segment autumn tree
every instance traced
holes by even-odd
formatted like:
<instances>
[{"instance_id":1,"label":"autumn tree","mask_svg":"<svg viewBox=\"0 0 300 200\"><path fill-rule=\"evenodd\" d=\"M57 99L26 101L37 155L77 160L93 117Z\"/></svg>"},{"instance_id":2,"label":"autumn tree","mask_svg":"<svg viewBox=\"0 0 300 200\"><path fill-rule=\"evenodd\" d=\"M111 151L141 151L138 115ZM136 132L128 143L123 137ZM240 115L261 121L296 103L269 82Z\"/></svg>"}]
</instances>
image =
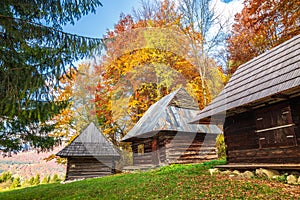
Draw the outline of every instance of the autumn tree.
<instances>
[{"instance_id":1,"label":"autumn tree","mask_svg":"<svg viewBox=\"0 0 300 200\"><path fill-rule=\"evenodd\" d=\"M83 62L78 65L76 78L74 84L72 94L73 94L72 99L72 109L74 114L73 119L74 123L76 126L76 131L79 132L92 122L97 122L95 107L94 99L97 85L99 78L95 71L94 66L91 61L89 62Z\"/></svg>"},{"instance_id":2,"label":"autumn tree","mask_svg":"<svg viewBox=\"0 0 300 200\"><path fill-rule=\"evenodd\" d=\"M199 102L199 107L203 108L205 104L204 98L210 101L210 93L207 89L205 97L203 93L202 84L206 85L209 83L202 79L198 71L198 66L194 64L194 59L191 46L190 41L180 27L181 18L181 14L176 12L176 5L170 1L166 0L161 2L157 1L154 8L150 4L145 6L140 10L134 10L135 18L130 15L121 15L120 21L115 26L114 30L107 32L106 39L107 52L102 58L102 62L94 68L98 69L99 82L96 94L96 105L98 120L105 133L107 130L113 134L117 130L123 136L132 125L127 121L136 122L151 105L165 95L169 93L176 88L182 86L186 87L188 92ZM215 62L210 59L206 58L208 63L215 66ZM217 76L221 71L217 69L216 73L211 73L211 76ZM127 119L129 115L131 120ZM123 109L123 113L119 112ZM119 123L121 121L125 123Z\"/></svg>"},{"instance_id":3,"label":"autumn tree","mask_svg":"<svg viewBox=\"0 0 300 200\"><path fill-rule=\"evenodd\" d=\"M183 0L179 5L179 11L182 15L180 26L185 35L189 38L190 48L191 46L191 52L193 59L193 64L197 67L201 80L201 87L204 98L203 99L203 103L205 107L210 101L208 96L211 88L209 88L205 82L208 78L208 74L210 70L215 71L216 65L211 65L217 63L211 62L212 58L216 59L222 48L225 44L225 40L226 36L224 29L228 24L228 19L224 19L224 16L221 16L221 14L216 12L216 8L215 1L209 0ZM218 77L214 77L213 81L219 84L223 84L223 80Z\"/></svg>"},{"instance_id":4,"label":"autumn tree","mask_svg":"<svg viewBox=\"0 0 300 200\"><path fill-rule=\"evenodd\" d=\"M280 0L276 1L270 0L245 0L243 10L235 16L235 22L232 28L231 34L228 40L228 50L230 54L230 68L228 69L229 73L233 73L240 65L265 52L291 38L296 35L300 34L300 11L299 2L295 1Z\"/></svg>"},{"instance_id":5,"label":"autumn tree","mask_svg":"<svg viewBox=\"0 0 300 200\"><path fill-rule=\"evenodd\" d=\"M74 86L78 72L74 69L71 69L64 74L59 79L61 87L56 88L54 92L56 97L54 97L56 101L61 101L68 102L68 105L64 108L55 116L46 123L53 124L55 129L48 134L52 138L58 139L56 145L61 145L61 139L67 140L71 140L72 136L76 135L76 125L74 122L74 114L73 103L72 99L74 98ZM56 154L52 154L47 157L43 160L49 161L56 158L56 162L62 164L66 164L67 160L65 158L61 158L55 155Z\"/></svg>"},{"instance_id":6,"label":"autumn tree","mask_svg":"<svg viewBox=\"0 0 300 200\"><path fill-rule=\"evenodd\" d=\"M75 125L73 121L74 115L74 110L72 109L73 103L72 99L74 94L74 85L76 80L77 72L76 70L72 69L68 71L60 77L60 83L61 87L56 89L55 92L55 97L56 101L65 101L70 103L63 109L61 111L58 115L54 116L50 121L50 123L54 123L55 127L54 131L50 134L51 137L60 138L64 137L65 138L69 138L70 135L74 134Z\"/></svg>"},{"instance_id":7,"label":"autumn tree","mask_svg":"<svg viewBox=\"0 0 300 200\"><path fill-rule=\"evenodd\" d=\"M67 145L68 144L73 141L84 128L92 121L96 122L96 115L94 101L95 89L97 88L94 86L97 82L98 78L94 73L90 63L82 63L78 65L77 70L72 69L64 74L60 77L60 83L61 87L55 90L56 95L55 98L58 101L65 101L70 102L66 108L62 109L60 113L50 120L49 123L55 124L55 129L48 135L55 138L63 138ZM44 159L48 161L56 158L56 162L62 164L66 164L66 159L53 154Z\"/></svg>"},{"instance_id":8,"label":"autumn tree","mask_svg":"<svg viewBox=\"0 0 300 200\"><path fill-rule=\"evenodd\" d=\"M5 0L0 2L0 56L0 146L6 151L14 149L20 149L22 142L31 142L32 146L43 148L50 148L55 142L52 137L48 137L48 133L54 130L55 125L45 123L56 115L67 106L68 102L55 101L53 92L55 88L59 87L59 79L61 75L67 71L68 67L74 68L72 62L89 55L93 52L98 53L93 49L102 46L102 40L98 39L88 38L66 33L62 31L62 26L69 24L74 24L74 21L91 12L95 12L95 8L101 5L100 1L73 1L69 0L61 1L25 1Z\"/></svg>"},{"instance_id":9,"label":"autumn tree","mask_svg":"<svg viewBox=\"0 0 300 200\"><path fill-rule=\"evenodd\" d=\"M78 65L77 70L73 69L68 71L60 77L60 83L61 87L55 90L56 95L55 99L58 101L68 101L69 103L67 107L62 110L59 114L54 117L50 122L55 123L55 130L51 134L52 137L63 137L66 139L70 139L70 137L79 132L88 125L91 121L95 121L95 111L93 102L95 93L96 85L98 78L94 73L94 71L90 63L82 63Z\"/></svg>"}]
</instances>

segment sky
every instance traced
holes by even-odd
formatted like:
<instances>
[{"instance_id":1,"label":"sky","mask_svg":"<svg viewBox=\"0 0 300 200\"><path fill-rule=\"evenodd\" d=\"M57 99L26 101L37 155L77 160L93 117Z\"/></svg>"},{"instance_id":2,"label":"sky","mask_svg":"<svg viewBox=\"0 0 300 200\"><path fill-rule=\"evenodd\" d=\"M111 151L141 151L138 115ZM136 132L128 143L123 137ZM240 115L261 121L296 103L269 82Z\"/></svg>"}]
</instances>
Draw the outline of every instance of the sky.
<instances>
[{"instance_id":1,"label":"sky","mask_svg":"<svg viewBox=\"0 0 300 200\"><path fill-rule=\"evenodd\" d=\"M122 13L126 14L130 14L133 7L138 9L141 5L140 0L102 0L103 7L98 7L95 14L90 14L81 18L79 21L75 22L75 25L68 25L64 27L64 31L67 32L83 36L89 37L102 38L105 33L106 33L107 29L113 29L114 25L119 21L120 15ZM224 15L224 19L230 17L233 22L233 17L235 13L240 11L242 8L242 0L212 0L216 3L217 11Z\"/></svg>"},{"instance_id":2,"label":"sky","mask_svg":"<svg viewBox=\"0 0 300 200\"><path fill-rule=\"evenodd\" d=\"M98 7L95 14L90 13L89 15L83 17L73 25L68 25L64 27L64 31L67 32L83 36L90 37L101 38L105 34L107 29L113 29L114 25L119 21L121 13L127 14L131 13L133 7L138 8L140 5L140 0L100 0L104 7Z\"/></svg>"}]
</instances>

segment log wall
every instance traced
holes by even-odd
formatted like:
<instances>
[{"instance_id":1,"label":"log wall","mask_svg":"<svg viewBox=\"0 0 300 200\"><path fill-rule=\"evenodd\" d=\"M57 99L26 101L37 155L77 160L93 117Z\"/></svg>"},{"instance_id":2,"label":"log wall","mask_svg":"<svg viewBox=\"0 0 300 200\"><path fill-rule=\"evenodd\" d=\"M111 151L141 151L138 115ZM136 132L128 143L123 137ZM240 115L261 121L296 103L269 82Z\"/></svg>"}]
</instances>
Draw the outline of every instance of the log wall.
<instances>
[{"instance_id":1,"label":"log wall","mask_svg":"<svg viewBox=\"0 0 300 200\"><path fill-rule=\"evenodd\" d=\"M172 134L164 134L164 138L166 145L166 163L170 164L179 163L185 164L190 163L200 163L209 160L217 158L216 147L216 140L217 134L187 133L174 133Z\"/></svg>"},{"instance_id":2,"label":"log wall","mask_svg":"<svg viewBox=\"0 0 300 200\"><path fill-rule=\"evenodd\" d=\"M86 178L91 178L104 176L112 174L114 171L114 166L113 162L115 162L111 159L105 158L103 158L85 157L69 157L68 160L67 165L67 169L66 180L70 180Z\"/></svg>"},{"instance_id":3,"label":"log wall","mask_svg":"<svg viewBox=\"0 0 300 200\"><path fill-rule=\"evenodd\" d=\"M225 141L227 148L227 157L228 163L300 163L300 135L299 131L300 123L300 99L291 99L291 100L244 113L229 117L226 118L224 126L224 131Z\"/></svg>"},{"instance_id":4,"label":"log wall","mask_svg":"<svg viewBox=\"0 0 300 200\"><path fill-rule=\"evenodd\" d=\"M300 97L296 98L295 98L290 101L291 110L292 114L293 123L295 124L294 128L295 134L297 138L297 143L300 147Z\"/></svg>"},{"instance_id":5,"label":"log wall","mask_svg":"<svg viewBox=\"0 0 300 200\"><path fill-rule=\"evenodd\" d=\"M203 134L176 132L160 132L156 137L158 147L156 148L153 147L153 138L141 139L132 142L133 158L133 165L158 165L180 163L198 163L217 158L216 147L216 134ZM144 144L144 154L138 153L138 147L140 144ZM153 148L158 150L154 151L153 152ZM204 139L206 141L203 143Z\"/></svg>"},{"instance_id":6,"label":"log wall","mask_svg":"<svg viewBox=\"0 0 300 200\"><path fill-rule=\"evenodd\" d=\"M141 140L137 140L133 142L132 142L133 160L133 165L152 165L152 138L146 138L148 139ZM138 146L140 145L144 145L144 152L142 153L138 152Z\"/></svg>"}]
</instances>

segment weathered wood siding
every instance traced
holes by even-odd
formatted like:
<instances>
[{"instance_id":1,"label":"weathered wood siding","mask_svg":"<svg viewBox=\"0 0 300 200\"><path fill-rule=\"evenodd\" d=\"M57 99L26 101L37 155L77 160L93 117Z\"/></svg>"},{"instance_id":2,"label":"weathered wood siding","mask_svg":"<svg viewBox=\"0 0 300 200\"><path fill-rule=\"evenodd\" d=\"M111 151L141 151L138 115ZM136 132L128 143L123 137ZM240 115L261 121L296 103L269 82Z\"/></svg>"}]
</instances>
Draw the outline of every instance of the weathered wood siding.
<instances>
[{"instance_id":1,"label":"weathered wood siding","mask_svg":"<svg viewBox=\"0 0 300 200\"><path fill-rule=\"evenodd\" d=\"M170 164L179 163L185 164L190 163L200 163L209 160L217 158L216 147L216 134L186 133L181 132L176 134L164 134L164 138L166 142L166 163ZM205 139L205 143L203 143L204 141Z\"/></svg>"},{"instance_id":2,"label":"weathered wood siding","mask_svg":"<svg viewBox=\"0 0 300 200\"><path fill-rule=\"evenodd\" d=\"M70 180L86 178L91 178L104 176L112 174L114 171L114 167L113 160L104 158L85 157L70 157L68 158L67 167L66 180Z\"/></svg>"},{"instance_id":3,"label":"weathered wood siding","mask_svg":"<svg viewBox=\"0 0 300 200\"><path fill-rule=\"evenodd\" d=\"M225 142L227 146L227 159L229 163L300 163L300 135L299 131L300 111L300 98L295 99L291 99L287 101L268 106L251 111L225 118L224 130Z\"/></svg>"},{"instance_id":4,"label":"weathered wood siding","mask_svg":"<svg viewBox=\"0 0 300 200\"><path fill-rule=\"evenodd\" d=\"M227 154L228 157L231 158L230 157L229 153L234 150L255 149L259 148L258 147L258 138L256 134L255 133L255 129L254 112L249 112L230 117L227 117L224 124L224 132Z\"/></svg>"},{"instance_id":5,"label":"weathered wood siding","mask_svg":"<svg viewBox=\"0 0 300 200\"><path fill-rule=\"evenodd\" d=\"M186 133L182 132L178 133L169 131L169 132L160 132L156 138L149 138L142 140L137 140L132 142L133 158L133 165L158 165L178 163L198 163L217 158L216 147L216 138L217 134L209 134L205 137L206 134L197 133ZM138 153L138 146L142 144L144 145L144 153ZM154 144L158 145L155 148ZM203 144L204 139L205 143Z\"/></svg>"},{"instance_id":6,"label":"weathered wood siding","mask_svg":"<svg viewBox=\"0 0 300 200\"><path fill-rule=\"evenodd\" d=\"M300 147L300 97L296 98L295 98L291 100L290 99L290 104L292 116L293 122L295 124L294 129L297 140L297 143Z\"/></svg>"},{"instance_id":7,"label":"weathered wood siding","mask_svg":"<svg viewBox=\"0 0 300 200\"><path fill-rule=\"evenodd\" d=\"M134 142L132 142L133 160L133 164L136 165L151 165L152 163L152 138L148 138L143 140L138 140ZM140 152L138 152L138 146L140 145L144 145L144 149L142 153Z\"/></svg>"}]
</instances>

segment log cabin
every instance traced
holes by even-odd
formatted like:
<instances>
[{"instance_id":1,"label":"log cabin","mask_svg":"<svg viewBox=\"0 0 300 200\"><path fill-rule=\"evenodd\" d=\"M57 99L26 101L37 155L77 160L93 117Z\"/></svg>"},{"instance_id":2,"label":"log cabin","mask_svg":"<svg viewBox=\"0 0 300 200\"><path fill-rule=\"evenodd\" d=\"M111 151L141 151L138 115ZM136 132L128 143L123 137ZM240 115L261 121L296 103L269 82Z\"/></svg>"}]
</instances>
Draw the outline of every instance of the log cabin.
<instances>
[{"instance_id":1,"label":"log cabin","mask_svg":"<svg viewBox=\"0 0 300 200\"><path fill-rule=\"evenodd\" d=\"M261 55L240 66L229 81L222 92L192 120L192 123L209 124L223 124L223 128L225 140L228 165L234 166L234 164L245 165L255 164L256 166L278 168L286 166L288 168L300 169L300 34Z\"/></svg>"},{"instance_id":2,"label":"log cabin","mask_svg":"<svg viewBox=\"0 0 300 200\"><path fill-rule=\"evenodd\" d=\"M63 158L67 158L66 180L71 180L78 179L99 177L112 174L115 172L115 162L119 160L120 156L120 152L97 128L94 123L90 123L71 143L55 155Z\"/></svg>"},{"instance_id":3,"label":"log cabin","mask_svg":"<svg viewBox=\"0 0 300 200\"><path fill-rule=\"evenodd\" d=\"M217 158L216 149L216 136L222 132L216 125L196 125L188 124L188 121L195 117L197 112L199 112L197 103L195 101L187 92L184 88L180 88L164 97L150 107L143 116L127 134L122 138L122 142L130 142L133 153L133 166L145 166L149 165L156 166L177 163L198 163Z\"/></svg>"}]
</instances>

